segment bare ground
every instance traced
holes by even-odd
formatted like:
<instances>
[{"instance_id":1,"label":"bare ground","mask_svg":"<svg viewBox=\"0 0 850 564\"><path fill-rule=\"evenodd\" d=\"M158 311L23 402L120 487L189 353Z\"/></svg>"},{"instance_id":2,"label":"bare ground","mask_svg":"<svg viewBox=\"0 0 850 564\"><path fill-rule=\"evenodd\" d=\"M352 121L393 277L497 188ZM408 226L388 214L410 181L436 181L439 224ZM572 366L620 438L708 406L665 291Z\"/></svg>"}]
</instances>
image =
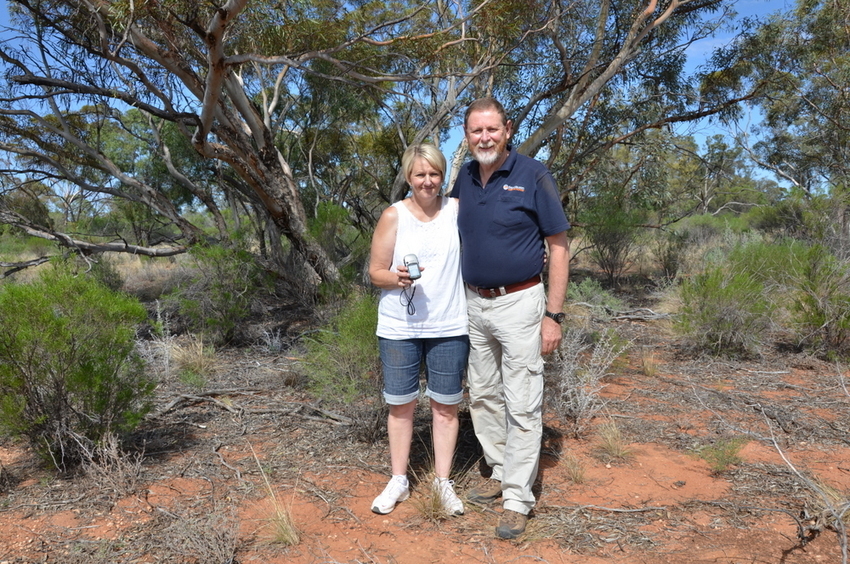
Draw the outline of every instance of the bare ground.
<instances>
[{"instance_id":1,"label":"bare ground","mask_svg":"<svg viewBox=\"0 0 850 564\"><path fill-rule=\"evenodd\" d=\"M850 403L840 368L802 354L777 349L749 362L696 358L681 351L660 321L610 321L633 345L624 361L616 365L602 393L608 404L584 434L576 439L554 416L547 419L537 507L525 535L516 541L496 540L493 533L500 508L467 506L467 515L443 520L426 519L419 509L423 486L389 516L374 515L368 507L388 478L388 452L382 429L366 409L321 405L303 391L297 372L298 359L256 347L220 351L220 370L201 395L174 381L160 385L154 412L135 436L144 455L99 474L63 478L44 468L23 442L0 441L0 564L13 563L401 563L459 562L636 563L837 563L847 560L841 549L846 537L824 513L829 506L839 507L850 498ZM478 448L464 409L457 460L459 492L480 481ZM696 452L732 440L741 440L740 461L717 473ZM301 540L289 548L274 541L274 503L290 507ZM427 474L428 414L420 408L412 472L416 478ZM623 434L625 455L617 458L600 450L600 425L613 421ZM648 352L658 361L655 373L642 366ZM370 434L380 437L375 444L361 441Z\"/></svg>"}]
</instances>

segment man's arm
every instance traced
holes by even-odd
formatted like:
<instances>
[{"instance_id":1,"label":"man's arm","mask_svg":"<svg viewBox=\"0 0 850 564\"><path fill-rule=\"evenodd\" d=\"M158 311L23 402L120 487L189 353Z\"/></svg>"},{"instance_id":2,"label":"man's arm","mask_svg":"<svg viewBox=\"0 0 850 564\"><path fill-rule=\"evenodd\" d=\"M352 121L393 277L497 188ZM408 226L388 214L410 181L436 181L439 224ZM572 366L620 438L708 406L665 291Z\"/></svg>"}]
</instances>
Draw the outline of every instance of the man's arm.
<instances>
[{"instance_id":1,"label":"man's arm","mask_svg":"<svg viewBox=\"0 0 850 564\"><path fill-rule=\"evenodd\" d=\"M569 276L569 265L570 259L569 242L565 231L557 234L546 237L549 250L548 262L549 266L547 305L547 311L554 313L561 312L565 301ZM560 343L562 335L561 326L556 322L548 317L544 317L542 321L542 354L546 355L552 353Z\"/></svg>"}]
</instances>

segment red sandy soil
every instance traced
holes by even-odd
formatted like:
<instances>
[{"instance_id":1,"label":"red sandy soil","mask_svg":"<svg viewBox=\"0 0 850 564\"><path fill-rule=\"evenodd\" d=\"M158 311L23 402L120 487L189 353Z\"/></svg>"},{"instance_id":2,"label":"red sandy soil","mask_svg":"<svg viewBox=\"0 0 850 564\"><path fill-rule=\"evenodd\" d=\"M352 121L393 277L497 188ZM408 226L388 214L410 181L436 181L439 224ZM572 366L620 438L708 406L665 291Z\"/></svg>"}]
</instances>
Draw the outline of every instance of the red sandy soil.
<instances>
[{"instance_id":1,"label":"red sandy soil","mask_svg":"<svg viewBox=\"0 0 850 564\"><path fill-rule=\"evenodd\" d=\"M197 400L185 400L146 422L137 440L145 444L140 479L127 495L90 476L62 477L42 466L23 442L0 441L3 483L0 489L0 563L180 562L209 564L240 563L533 563L764 563L809 564L842 562L841 535L816 517L825 505L815 488L833 493L836 506L850 498L850 446L847 439L849 399L834 365L794 353L778 352L747 362L694 359L678 350L663 330L651 323L625 322L617 327L634 344L625 362L615 366L603 392L606 406L580 438L568 434L568 425L548 416L539 486L539 504L524 536L513 542L494 538L500 507L467 507L466 516L430 521L416 509L423 487L388 516L372 514L370 504L389 478L386 439L371 444L353 439L348 428L312 409L316 402L296 386L282 383L293 360L255 350L225 351L217 380L208 387L229 390ZM481 479L469 418L464 414L458 457L460 494ZM270 519L274 504L262 477L267 476L279 505L289 506L301 540L290 548L274 542ZM739 462L716 474L696 451L729 437L744 439ZM600 424L616 422L631 454L619 460L599 453ZM176 383L158 390L158 410L186 391ZM648 349L658 358L657 372L647 376L640 362ZM579 461L585 476L576 484L565 462L570 455ZM428 462L419 444L411 469L424 475ZM427 411L421 410L417 429L428 429Z\"/></svg>"}]
</instances>

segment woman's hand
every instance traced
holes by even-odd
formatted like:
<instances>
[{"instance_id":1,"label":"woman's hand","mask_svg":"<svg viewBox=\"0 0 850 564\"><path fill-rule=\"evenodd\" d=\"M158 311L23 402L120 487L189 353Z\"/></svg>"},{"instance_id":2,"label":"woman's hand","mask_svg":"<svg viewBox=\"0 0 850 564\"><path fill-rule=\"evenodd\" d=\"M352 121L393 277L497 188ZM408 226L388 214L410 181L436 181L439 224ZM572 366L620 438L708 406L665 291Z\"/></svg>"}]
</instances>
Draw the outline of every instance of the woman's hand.
<instances>
[{"instance_id":1,"label":"woman's hand","mask_svg":"<svg viewBox=\"0 0 850 564\"><path fill-rule=\"evenodd\" d=\"M395 274L398 276L398 286L404 288L412 286L415 281L410 278L409 270L408 267L402 264L403 265L397 265ZM420 272L424 272L425 268L419 267Z\"/></svg>"}]
</instances>

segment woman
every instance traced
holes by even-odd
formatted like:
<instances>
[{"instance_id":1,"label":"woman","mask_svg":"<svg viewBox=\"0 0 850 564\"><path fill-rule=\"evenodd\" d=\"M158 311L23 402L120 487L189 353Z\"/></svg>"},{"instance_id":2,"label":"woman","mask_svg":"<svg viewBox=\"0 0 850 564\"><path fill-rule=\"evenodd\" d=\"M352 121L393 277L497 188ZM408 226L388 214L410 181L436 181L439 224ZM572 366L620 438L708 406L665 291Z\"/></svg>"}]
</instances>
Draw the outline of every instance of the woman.
<instances>
[{"instance_id":1,"label":"woman","mask_svg":"<svg viewBox=\"0 0 850 564\"><path fill-rule=\"evenodd\" d=\"M458 431L458 405L462 399L462 379L468 355L466 300L460 273L460 242L456 225L458 201L440 194L447 162L441 152L432 144L409 146L402 158L402 169L410 186L410 196L386 209L379 220L372 241L369 272L372 283L382 289L377 331L384 376L384 398L390 408L388 422L392 477L385 489L373 502L372 511L381 514L391 513L397 503L409 498L407 468L413 432L413 417L419 394L419 371L423 359L426 366L427 388L433 419L433 441L435 472L434 488L439 492L444 511L454 515L463 514L464 508L453 489L453 483L449 478ZM410 254L418 258L418 273L410 260Z\"/></svg>"}]
</instances>

